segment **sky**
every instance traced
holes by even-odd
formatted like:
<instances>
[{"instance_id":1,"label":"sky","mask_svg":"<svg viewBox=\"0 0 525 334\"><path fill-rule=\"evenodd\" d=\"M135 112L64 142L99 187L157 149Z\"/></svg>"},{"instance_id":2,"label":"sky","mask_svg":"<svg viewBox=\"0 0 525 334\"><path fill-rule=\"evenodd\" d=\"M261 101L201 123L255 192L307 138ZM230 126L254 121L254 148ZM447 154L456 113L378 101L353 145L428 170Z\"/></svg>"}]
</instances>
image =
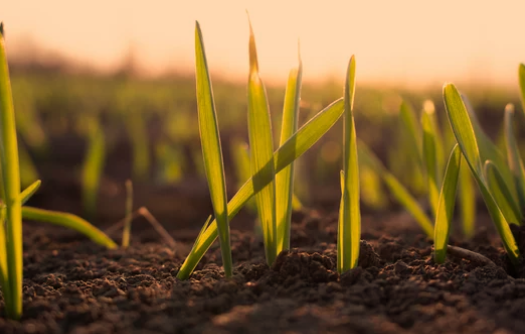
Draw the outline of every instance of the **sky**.
<instances>
[{"instance_id":1,"label":"sky","mask_svg":"<svg viewBox=\"0 0 525 334\"><path fill-rule=\"evenodd\" d=\"M309 81L343 78L349 58L355 53L357 65L357 80L373 83L391 83L411 87L441 85L445 82L472 82L490 85L516 86L518 64L525 61L525 44L523 40L523 14L525 10L525 1L454 0L314 1L256 1L152 0L148 1L100 0L82 1L60 0L35 1L19 0L0 0L0 19L5 25L8 53L15 56L32 45L108 72L121 64L123 57L132 50L142 72L153 75L169 71L194 72L194 32L196 19L201 25L209 67L214 75L233 80L246 80L248 71L248 21L246 11L249 12L257 42L261 75L267 81L284 82L290 69L296 65L299 44L304 68L304 79Z\"/></svg>"}]
</instances>

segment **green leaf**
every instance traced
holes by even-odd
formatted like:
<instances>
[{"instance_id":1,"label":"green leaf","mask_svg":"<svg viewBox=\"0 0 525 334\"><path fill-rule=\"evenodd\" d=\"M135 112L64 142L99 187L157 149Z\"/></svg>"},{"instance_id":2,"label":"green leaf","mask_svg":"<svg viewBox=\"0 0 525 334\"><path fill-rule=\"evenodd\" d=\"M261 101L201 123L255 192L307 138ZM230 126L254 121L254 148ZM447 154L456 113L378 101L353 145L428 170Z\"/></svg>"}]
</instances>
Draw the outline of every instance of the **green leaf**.
<instances>
[{"instance_id":1,"label":"green leaf","mask_svg":"<svg viewBox=\"0 0 525 334\"><path fill-rule=\"evenodd\" d=\"M124 221L124 225L122 237L122 247L125 248L129 247L131 232L131 226L133 211L133 186L132 181L128 179L125 183L126 193L125 214Z\"/></svg>"},{"instance_id":2,"label":"green leaf","mask_svg":"<svg viewBox=\"0 0 525 334\"><path fill-rule=\"evenodd\" d=\"M47 210L26 206L22 208L22 214L23 218L29 220L49 223L65 227L79 232L83 234L94 242L110 249L114 249L117 248L117 244L101 231L83 219L75 215L67 213Z\"/></svg>"},{"instance_id":3,"label":"green leaf","mask_svg":"<svg viewBox=\"0 0 525 334\"><path fill-rule=\"evenodd\" d=\"M505 115L504 119L505 129L505 135L507 151L508 162L514 181L516 187L518 202L518 217L523 217L522 208L525 208L525 172L522 160L520 155L513 128L514 108L512 104L508 104L505 109ZM521 224L521 218L514 222Z\"/></svg>"},{"instance_id":4,"label":"green leaf","mask_svg":"<svg viewBox=\"0 0 525 334\"><path fill-rule=\"evenodd\" d=\"M495 165L489 159L485 163L484 170L488 187L495 201L508 222L520 225L521 219L521 214L518 206L505 183L501 174Z\"/></svg>"},{"instance_id":5,"label":"green leaf","mask_svg":"<svg viewBox=\"0 0 525 334\"><path fill-rule=\"evenodd\" d=\"M439 197L439 182L438 170L439 170L437 154L435 129L434 128L428 111L423 111L421 120L423 131L423 154L426 170L429 195L429 201L431 205L434 216L435 217L437 213Z\"/></svg>"},{"instance_id":6,"label":"green leaf","mask_svg":"<svg viewBox=\"0 0 525 334\"><path fill-rule=\"evenodd\" d=\"M339 222L339 230L342 237L337 241L342 242L338 256L342 256L341 265L337 270L341 273L356 267L358 263L360 243L361 229L360 199L359 186L359 169L356 133L353 112L353 106L355 91L355 58L353 55L349 62L345 86L344 97L345 104L344 127L344 155L343 164L344 168L343 179L344 183L342 199L343 203L343 214L342 218Z\"/></svg>"},{"instance_id":7,"label":"green leaf","mask_svg":"<svg viewBox=\"0 0 525 334\"><path fill-rule=\"evenodd\" d=\"M337 249L337 268L339 273L342 273L344 253L342 252L344 244L344 239L343 230L341 227L344 221L344 209L345 179L344 172L342 169L340 173L341 199L340 202L338 222L338 226Z\"/></svg>"},{"instance_id":8,"label":"green leaf","mask_svg":"<svg viewBox=\"0 0 525 334\"><path fill-rule=\"evenodd\" d=\"M471 238L474 234L475 221L476 213L476 195L474 187L474 184L468 164L462 163L460 169L459 192L460 212L462 225L464 234L467 238Z\"/></svg>"},{"instance_id":9,"label":"green leaf","mask_svg":"<svg viewBox=\"0 0 525 334\"><path fill-rule=\"evenodd\" d=\"M226 185L225 180L221 145L218 124L215 109L212 89L202 37L202 34L198 23L196 21L195 39L197 99L199 127L205 172L208 183L215 216L218 224L220 245L225 273L226 277L231 277L233 270L230 243L230 234L227 207Z\"/></svg>"},{"instance_id":10,"label":"green leaf","mask_svg":"<svg viewBox=\"0 0 525 334\"><path fill-rule=\"evenodd\" d=\"M276 197L276 213L278 234L277 245L277 255L282 251L290 248L290 239L291 219L293 204L294 164L292 163L277 174L275 179ZM302 81L302 63L299 54L299 63L298 67L291 70L289 74L284 103L281 130L280 145L284 144L297 130L298 117L300 97Z\"/></svg>"},{"instance_id":11,"label":"green leaf","mask_svg":"<svg viewBox=\"0 0 525 334\"><path fill-rule=\"evenodd\" d=\"M84 162L82 172L82 196L84 207L85 217L94 218L97 206L97 196L104 167L105 151L105 137L102 129L98 127L101 125L95 119L91 119L89 125L90 128L88 150Z\"/></svg>"},{"instance_id":12,"label":"green leaf","mask_svg":"<svg viewBox=\"0 0 525 334\"><path fill-rule=\"evenodd\" d=\"M443 94L447 114L457 141L468 164L475 178L488 209L490 215L494 223L509 257L516 266L519 261L519 249L509 227L508 222L498 206L486 185L484 176L482 172L478 146L471 121L468 113L459 93L453 84L444 85Z\"/></svg>"},{"instance_id":13,"label":"green leaf","mask_svg":"<svg viewBox=\"0 0 525 334\"><path fill-rule=\"evenodd\" d=\"M273 159L275 172L278 172L302 155L328 131L342 115L344 110L344 103L342 99L339 99L321 111L313 118L299 129L291 138L274 152ZM274 175L268 167L264 166L251 178L242 186L228 204L228 215L230 221L254 194L258 192L266 185L273 181ZM178 273L177 278L183 280L188 278L211 245L217 237L217 226L215 222L211 222L206 230L202 230L193 247Z\"/></svg>"},{"instance_id":14,"label":"green leaf","mask_svg":"<svg viewBox=\"0 0 525 334\"><path fill-rule=\"evenodd\" d=\"M473 127L476 138L478 144L479 154L482 162L487 160L491 160L495 164L502 175L508 188L509 188L514 196L517 196L513 178L508 165L507 160L504 154L498 147L486 134L481 127L471 104L467 97L463 95L460 96L470 117L472 127Z\"/></svg>"},{"instance_id":15,"label":"green leaf","mask_svg":"<svg viewBox=\"0 0 525 334\"><path fill-rule=\"evenodd\" d=\"M248 86L248 124L251 160L251 169L253 174L264 168L268 168L268 172L274 178L275 173L273 161L273 139L270 116L265 88L263 83L259 76L255 40L250 23L250 39L249 43L250 57L250 72ZM272 265L277 255L278 245L279 240L278 235L276 219L276 205L275 182L272 182L262 187L261 191L256 194L255 198L262 229L267 263Z\"/></svg>"},{"instance_id":16,"label":"green leaf","mask_svg":"<svg viewBox=\"0 0 525 334\"><path fill-rule=\"evenodd\" d=\"M439 197L439 201L436 213L436 218L434 228L435 261L438 263L443 263L446 258L446 251L450 232L451 224L453 217L458 179L461 162L461 151L458 145L455 145L449 158L444 178Z\"/></svg>"},{"instance_id":17,"label":"green leaf","mask_svg":"<svg viewBox=\"0 0 525 334\"><path fill-rule=\"evenodd\" d=\"M0 39L0 155L5 204L6 208L5 243L0 247L6 247L4 252L7 256L7 266L1 270L8 274L3 286L6 312L9 318L17 319L21 316L22 310L23 253L22 238L22 224L20 190L20 171L18 147L14 109L4 36L3 27Z\"/></svg>"},{"instance_id":18,"label":"green leaf","mask_svg":"<svg viewBox=\"0 0 525 334\"><path fill-rule=\"evenodd\" d=\"M415 218L417 222L430 239L433 237L433 232L434 228L430 220L415 198L411 195L407 189L399 182L397 178L388 171L381 162L363 142L359 142L358 148L359 152L358 156L362 159L366 160L368 165L373 166L374 170L382 177L383 181L395 199Z\"/></svg>"},{"instance_id":19,"label":"green leaf","mask_svg":"<svg viewBox=\"0 0 525 334\"><path fill-rule=\"evenodd\" d=\"M23 191L22 192L20 195L21 200L21 204L23 205L34 195L41 185L41 180L38 180L34 182Z\"/></svg>"}]
</instances>

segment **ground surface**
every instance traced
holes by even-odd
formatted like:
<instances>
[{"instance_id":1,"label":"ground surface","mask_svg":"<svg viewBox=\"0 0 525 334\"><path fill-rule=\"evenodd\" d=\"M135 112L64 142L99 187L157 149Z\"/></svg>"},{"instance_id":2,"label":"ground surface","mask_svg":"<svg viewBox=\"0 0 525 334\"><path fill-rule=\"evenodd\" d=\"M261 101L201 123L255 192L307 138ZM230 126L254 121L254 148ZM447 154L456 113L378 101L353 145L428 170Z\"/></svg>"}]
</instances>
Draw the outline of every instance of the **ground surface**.
<instances>
[{"instance_id":1,"label":"ground surface","mask_svg":"<svg viewBox=\"0 0 525 334\"><path fill-rule=\"evenodd\" d=\"M134 235L134 244L127 250L106 250L91 243L73 232L40 224L25 224L24 281L24 317L19 323L0 318L0 333L300 333L522 333L525 329L525 279L511 276L506 272L507 265L492 227L482 217L476 237L469 243L451 240L454 244L482 253L497 265L481 265L459 257L451 258L443 265L435 265L431 255L431 244L407 215L398 215L380 218L368 217L363 218L363 228L360 267L340 276L335 265L336 216L310 213L295 213L292 240L293 250L281 254L271 268L264 263L262 243L249 232L233 232L232 239L235 273L232 279L224 279L220 264L220 250L214 244L189 281L176 281L175 276L195 236L193 231L180 231L176 249L170 249L155 238L141 233Z\"/></svg>"}]
</instances>

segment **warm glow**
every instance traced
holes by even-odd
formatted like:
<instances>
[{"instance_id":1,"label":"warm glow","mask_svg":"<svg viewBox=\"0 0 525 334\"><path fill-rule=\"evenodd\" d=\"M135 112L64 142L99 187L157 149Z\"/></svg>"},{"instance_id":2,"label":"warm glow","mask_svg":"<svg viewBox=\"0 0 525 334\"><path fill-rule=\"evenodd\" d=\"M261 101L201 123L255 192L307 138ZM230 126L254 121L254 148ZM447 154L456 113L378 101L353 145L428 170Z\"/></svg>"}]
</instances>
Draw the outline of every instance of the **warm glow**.
<instances>
[{"instance_id":1,"label":"warm glow","mask_svg":"<svg viewBox=\"0 0 525 334\"><path fill-rule=\"evenodd\" d=\"M402 85L425 84L440 84L445 81L469 81L478 83L515 85L518 64L525 61L525 45L522 41L524 1L485 2L472 0L410 1L406 0L390 1L175 1L164 0L134 2L119 0L106 1L96 0L84 2L55 0L51 1L9 1L3 4L0 20L5 21L8 45L13 51L22 50L32 43L46 50L55 51L84 63L94 64L101 69L111 69L120 63L123 56L131 49L135 52L141 68L151 73L159 73L168 70L193 70L193 56L194 20L200 20L211 70L229 78L246 78L248 66L248 25L245 10L249 11L256 36L262 75L267 80L284 80L290 67L295 64L297 57L297 40L300 39L306 81L331 77L342 78L349 56L356 54L359 80L370 82L396 82Z\"/></svg>"}]
</instances>

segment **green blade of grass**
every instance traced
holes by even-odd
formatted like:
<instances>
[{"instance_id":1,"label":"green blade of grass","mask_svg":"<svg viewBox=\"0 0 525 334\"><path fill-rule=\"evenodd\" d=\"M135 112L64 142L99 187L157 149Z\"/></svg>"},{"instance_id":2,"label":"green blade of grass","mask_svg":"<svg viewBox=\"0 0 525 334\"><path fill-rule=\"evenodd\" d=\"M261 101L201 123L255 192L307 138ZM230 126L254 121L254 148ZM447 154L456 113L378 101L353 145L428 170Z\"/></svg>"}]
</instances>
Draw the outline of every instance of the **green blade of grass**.
<instances>
[{"instance_id":1,"label":"green blade of grass","mask_svg":"<svg viewBox=\"0 0 525 334\"><path fill-rule=\"evenodd\" d=\"M343 272L342 271L343 265L343 257L344 257L342 252L344 243L343 234L343 230L339 227L343 224L344 218L344 197L345 189L344 191L345 183L345 178L344 174L345 174L343 170L341 170L340 174L341 197L339 211L338 223L339 229L338 227L337 248L337 268L339 273Z\"/></svg>"},{"instance_id":2,"label":"green blade of grass","mask_svg":"<svg viewBox=\"0 0 525 334\"><path fill-rule=\"evenodd\" d=\"M275 185L276 197L275 201L276 207L276 214L278 234L277 247L277 255L282 251L290 248L290 239L291 219L293 204L294 164L292 163L277 174L275 178ZM302 79L302 63L299 54L299 63L298 67L291 70L289 74L285 96L281 128L280 145L284 144L297 130L298 116Z\"/></svg>"},{"instance_id":3,"label":"green blade of grass","mask_svg":"<svg viewBox=\"0 0 525 334\"><path fill-rule=\"evenodd\" d=\"M340 274L356 267L358 263L360 243L361 229L360 199L359 186L359 171L356 134L353 111L353 106L355 90L355 69L356 65L354 56L352 56L348 65L344 94L345 109L344 122L344 154L343 165L344 169L343 178L344 183L342 199L343 203L343 213L342 218L339 222L339 232L342 236L338 242L342 242L338 256L342 256L341 265L338 269Z\"/></svg>"},{"instance_id":4,"label":"green blade of grass","mask_svg":"<svg viewBox=\"0 0 525 334\"><path fill-rule=\"evenodd\" d=\"M522 105L522 109L524 113L525 111L525 64L521 63L519 66L518 72L519 84L520 90L520 94Z\"/></svg>"},{"instance_id":5,"label":"green blade of grass","mask_svg":"<svg viewBox=\"0 0 525 334\"><path fill-rule=\"evenodd\" d=\"M215 216L218 225L219 233L219 239L225 275L230 278L233 273L233 269L230 244L230 234L228 218L226 187L221 144L217 119L214 102L213 94L200 27L197 21L195 33L196 73L197 95L199 130L201 141L203 156L204 166L209 188Z\"/></svg>"},{"instance_id":6,"label":"green blade of grass","mask_svg":"<svg viewBox=\"0 0 525 334\"><path fill-rule=\"evenodd\" d=\"M20 318L22 311L23 249L22 244L22 223L20 189L20 170L16 129L15 116L4 37L3 25L0 25L0 121L0 146L2 173L6 211L6 236L5 234L7 261L7 286L4 286L3 291L10 290L5 305L7 316L16 319Z\"/></svg>"},{"instance_id":7,"label":"green blade of grass","mask_svg":"<svg viewBox=\"0 0 525 334\"><path fill-rule=\"evenodd\" d=\"M451 223L453 217L456 195L458 179L461 162L461 151L458 145L455 145L450 155L447 165L439 197L439 201L436 213L436 216L434 228L434 243L435 249L434 258L437 263L443 263L446 258L447 245L449 239Z\"/></svg>"},{"instance_id":8,"label":"green blade of grass","mask_svg":"<svg viewBox=\"0 0 525 334\"><path fill-rule=\"evenodd\" d=\"M132 181L128 179L125 183L126 193L125 214L124 223L124 227L122 237L122 247L126 249L129 245L131 232L131 226L133 207L133 188Z\"/></svg>"},{"instance_id":9,"label":"green blade of grass","mask_svg":"<svg viewBox=\"0 0 525 334\"><path fill-rule=\"evenodd\" d=\"M509 188L514 196L517 196L516 189L513 177L508 165L505 155L491 139L487 135L483 130L480 125L474 110L467 96L461 95L462 100L470 117L471 124L475 134L478 145L479 153L481 161L491 160L495 164L502 175L508 188Z\"/></svg>"},{"instance_id":10,"label":"green blade of grass","mask_svg":"<svg viewBox=\"0 0 525 334\"><path fill-rule=\"evenodd\" d=\"M511 261L516 265L519 263L519 249L509 227L508 222L498 206L486 185L485 179L482 170L480 156L477 142L473 127L467 110L463 102L459 93L454 85L450 84L444 86L443 95L445 106L449 120L457 141L466 160L474 176L487 206L491 217L502 240L504 246Z\"/></svg>"},{"instance_id":11,"label":"green blade of grass","mask_svg":"<svg viewBox=\"0 0 525 334\"><path fill-rule=\"evenodd\" d=\"M117 244L101 231L97 228L85 220L75 215L67 213L47 210L26 206L22 207L22 215L24 219L41 222L49 223L65 227L79 232L89 238L94 242L110 249L114 249L117 248Z\"/></svg>"},{"instance_id":12,"label":"green blade of grass","mask_svg":"<svg viewBox=\"0 0 525 334\"><path fill-rule=\"evenodd\" d=\"M421 121L423 130L423 156L426 169L429 199L434 217L436 217L438 206L439 196L438 163L436 143L436 137L430 116L428 112L424 110L421 117Z\"/></svg>"},{"instance_id":13,"label":"green blade of grass","mask_svg":"<svg viewBox=\"0 0 525 334\"><path fill-rule=\"evenodd\" d=\"M476 195L474 187L474 184L468 164L462 163L460 169L460 180L459 193L460 211L463 233L467 238L471 238L474 234L475 221L476 213Z\"/></svg>"},{"instance_id":14,"label":"green blade of grass","mask_svg":"<svg viewBox=\"0 0 525 334\"><path fill-rule=\"evenodd\" d=\"M275 172L278 172L302 155L313 145L333 126L343 113L344 109L343 99L339 99L321 111L313 118L299 129L295 134L274 152L273 159L275 166ZM253 195L259 191L266 185L273 181L273 175L267 167L263 167L251 178L244 183L228 204L228 215L230 221ZM215 240L217 236L217 226L214 220L206 229L202 229L200 234L185 261L177 274L177 278L183 280L189 277L198 263Z\"/></svg>"},{"instance_id":15,"label":"green blade of grass","mask_svg":"<svg viewBox=\"0 0 525 334\"><path fill-rule=\"evenodd\" d=\"M100 129L97 121L94 120L90 123L89 144L82 170L82 196L85 216L90 219L94 219L96 213L98 192L104 167L105 151L105 137L102 129Z\"/></svg>"},{"instance_id":16,"label":"green blade of grass","mask_svg":"<svg viewBox=\"0 0 525 334\"><path fill-rule=\"evenodd\" d=\"M416 221L427 235L429 238L433 238L433 230L434 228L431 221L425 213L417 201L401 183L396 177L389 172L381 162L363 142L359 142L358 148L359 152L358 155L361 159L365 159L367 164L371 166L382 178L384 183L390 191L392 195L416 220Z\"/></svg>"},{"instance_id":17,"label":"green blade of grass","mask_svg":"<svg viewBox=\"0 0 525 334\"><path fill-rule=\"evenodd\" d=\"M21 200L21 204L23 205L34 195L41 185L41 180L38 180L34 182L23 191L22 192L20 195Z\"/></svg>"},{"instance_id":18,"label":"green blade of grass","mask_svg":"<svg viewBox=\"0 0 525 334\"><path fill-rule=\"evenodd\" d=\"M489 160L485 162L484 170L487 181L487 185L495 201L508 222L520 225L521 219L521 214L517 203L514 199L505 183L501 174L494 163Z\"/></svg>"},{"instance_id":19,"label":"green blade of grass","mask_svg":"<svg viewBox=\"0 0 525 334\"><path fill-rule=\"evenodd\" d=\"M514 132L513 124L514 114L514 107L512 104L508 104L505 109L504 125L505 127L505 135L507 151L508 165L513 176L517 194L518 201L519 217L523 217L522 211L525 207L525 172L522 160L519 151ZM514 221L519 224L521 223L521 219Z\"/></svg>"},{"instance_id":20,"label":"green blade of grass","mask_svg":"<svg viewBox=\"0 0 525 334\"><path fill-rule=\"evenodd\" d=\"M248 86L248 128L249 132L251 171L254 174L263 168L268 168L268 173L274 178L275 173L273 159L273 140L270 117L265 87L259 75L259 71L254 34L250 23L250 38L249 43L250 65L250 70ZM262 229L267 263L272 265L277 255L278 245L278 235L276 219L276 194L275 183L273 181L263 187L255 196L258 214Z\"/></svg>"},{"instance_id":21,"label":"green blade of grass","mask_svg":"<svg viewBox=\"0 0 525 334\"><path fill-rule=\"evenodd\" d=\"M2 291L4 302L6 309L11 305L11 292L9 286L9 280L7 264L7 255L5 229L4 227L6 215L6 210L5 205L0 205L0 223L2 228L0 228L0 287Z\"/></svg>"}]
</instances>

